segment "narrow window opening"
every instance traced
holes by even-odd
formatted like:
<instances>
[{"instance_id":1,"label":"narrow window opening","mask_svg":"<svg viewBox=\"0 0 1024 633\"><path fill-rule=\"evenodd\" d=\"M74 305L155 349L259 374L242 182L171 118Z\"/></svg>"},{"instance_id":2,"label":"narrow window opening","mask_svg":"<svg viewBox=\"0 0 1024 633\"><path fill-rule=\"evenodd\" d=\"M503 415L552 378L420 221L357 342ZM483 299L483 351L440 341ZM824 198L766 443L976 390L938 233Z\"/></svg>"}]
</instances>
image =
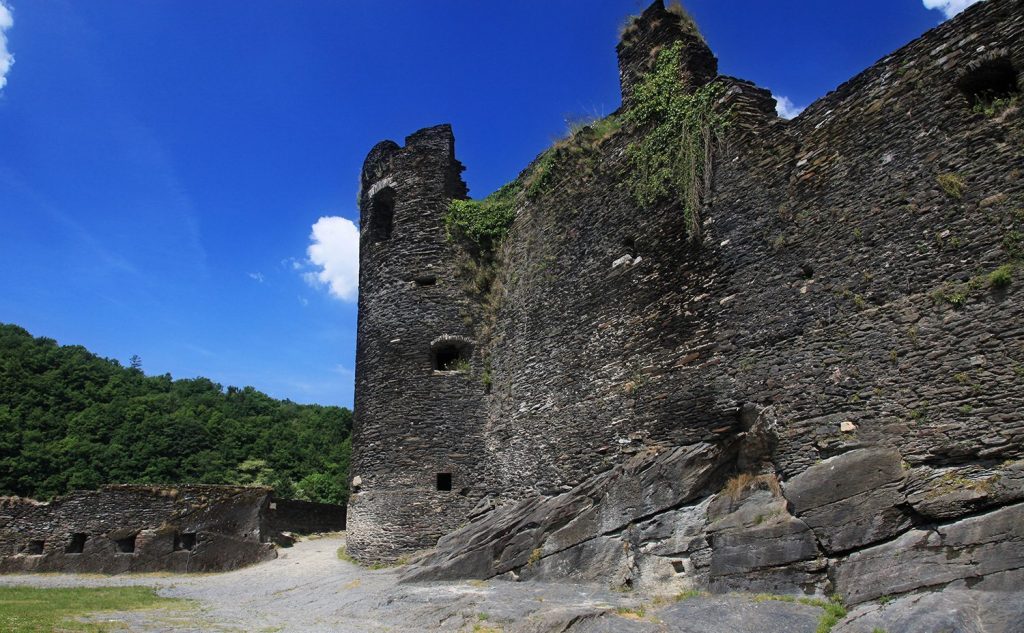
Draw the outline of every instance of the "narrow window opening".
<instances>
[{"instance_id":1,"label":"narrow window opening","mask_svg":"<svg viewBox=\"0 0 1024 633\"><path fill-rule=\"evenodd\" d=\"M673 560L671 562L673 569L675 573L680 575L686 573L685 561L681 560Z\"/></svg>"},{"instance_id":2,"label":"narrow window opening","mask_svg":"<svg viewBox=\"0 0 1024 633\"><path fill-rule=\"evenodd\" d=\"M419 275L414 280L417 286L423 287L424 286L431 286L436 285L437 280L436 276L430 275Z\"/></svg>"},{"instance_id":3,"label":"narrow window opening","mask_svg":"<svg viewBox=\"0 0 1024 633\"><path fill-rule=\"evenodd\" d=\"M196 534L194 533L180 533L175 535L174 544L174 551L190 551L195 549L197 541Z\"/></svg>"},{"instance_id":4,"label":"narrow window opening","mask_svg":"<svg viewBox=\"0 0 1024 633\"><path fill-rule=\"evenodd\" d=\"M71 535L70 539L65 548L65 553L70 554L81 554L84 550L84 546L87 539L87 535L83 533L76 533Z\"/></svg>"},{"instance_id":5,"label":"narrow window opening","mask_svg":"<svg viewBox=\"0 0 1024 633\"><path fill-rule=\"evenodd\" d=\"M370 222L369 231L372 242L388 241L392 236L395 201L395 191L390 188L385 188L373 196L370 203Z\"/></svg>"},{"instance_id":6,"label":"narrow window opening","mask_svg":"<svg viewBox=\"0 0 1024 633\"><path fill-rule=\"evenodd\" d=\"M1016 69L1008 57L999 57L982 62L962 75L958 81L958 87L968 101L969 105L982 108L993 105L997 101L1009 99L1020 93Z\"/></svg>"},{"instance_id":7,"label":"narrow window opening","mask_svg":"<svg viewBox=\"0 0 1024 633\"><path fill-rule=\"evenodd\" d=\"M437 473L436 488L439 491L452 491L452 473Z\"/></svg>"},{"instance_id":8,"label":"narrow window opening","mask_svg":"<svg viewBox=\"0 0 1024 633\"><path fill-rule=\"evenodd\" d=\"M43 540L29 540L23 549L23 553L30 555L40 555L44 553L45 541Z\"/></svg>"},{"instance_id":9,"label":"narrow window opening","mask_svg":"<svg viewBox=\"0 0 1024 633\"><path fill-rule=\"evenodd\" d=\"M131 535L133 536L114 540L119 553L132 553L135 551L136 543L136 535Z\"/></svg>"}]
</instances>

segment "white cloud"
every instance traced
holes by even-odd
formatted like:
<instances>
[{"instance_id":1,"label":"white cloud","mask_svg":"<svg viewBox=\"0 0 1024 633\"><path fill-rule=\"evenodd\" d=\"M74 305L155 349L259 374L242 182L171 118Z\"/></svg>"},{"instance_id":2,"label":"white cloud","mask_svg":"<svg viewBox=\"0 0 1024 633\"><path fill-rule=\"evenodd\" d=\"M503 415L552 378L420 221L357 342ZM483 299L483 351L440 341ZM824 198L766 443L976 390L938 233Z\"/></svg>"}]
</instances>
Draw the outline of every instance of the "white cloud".
<instances>
[{"instance_id":1,"label":"white cloud","mask_svg":"<svg viewBox=\"0 0 1024 633\"><path fill-rule=\"evenodd\" d=\"M249 272L248 276L259 283L263 283L265 279L262 273L258 272Z\"/></svg>"},{"instance_id":2,"label":"white cloud","mask_svg":"<svg viewBox=\"0 0 1024 633\"><path fill-rule=\"evenodd\" d=\"M300 295L297 298L299 302L303 307L307 307L309 304L309 300L304 297Z\"/></svg>"},{"instance_id":3,"label":"white cloud","mask_svg":"<svg viewBox=\"0 0 1024 633\"><path fill-rule=\"evenodd\" d=\"M303 278L312 286L327 286L330 294L344 301L352 301L356 299L358 287L358 268L359 230L352 221L342 217L322 217L313 225L310 237L312 242L306 251L310 262L320 270L304 273Z\"/></svg>"},{"instance_id":4,"label":"white cloud","mask_svg":"<svg viewBox=\"0 0 1024 633\"><path fill-rule=\"evenodd\" d=\"M971 5L975 4L982 0L922 0L925 8L929 9L940 10L944 14L947 19L955 16Z\"/></svg>"},{"instance_id":5,"label":"white cloud","mask_svg":"<svg viewBox=\"0 0 1024 633\"><path fill-rule=\"evenodd\" d=\"M776 110L778 115L782 118L787 119L791 119L799 115L804 109L804 107L797 107L787 96L773 95L776 100Z\"/></svg>"},{"instance_id":6,"label":"white cloud","mask_svg":"<svg viewBox=\"0 0 1024 633\"><path fill-rule=\"evenodd\" d=\"M7 40L5 31L13 27L14 22L12 13L10 9L3 0L0 0L0 90L2 90L7 82L6 76L13 65L15 60L13 55L9 51L7 47Z\"/></svg>"}]
</instances>

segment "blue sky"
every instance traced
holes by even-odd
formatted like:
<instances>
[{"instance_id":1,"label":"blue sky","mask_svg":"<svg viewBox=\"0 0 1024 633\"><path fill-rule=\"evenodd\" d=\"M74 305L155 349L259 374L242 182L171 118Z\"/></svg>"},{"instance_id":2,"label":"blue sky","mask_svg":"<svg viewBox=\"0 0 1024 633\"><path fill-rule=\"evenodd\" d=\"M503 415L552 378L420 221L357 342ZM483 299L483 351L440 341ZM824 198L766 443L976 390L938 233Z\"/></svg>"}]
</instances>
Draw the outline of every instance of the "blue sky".
<instances>
[{"instance_id":1,"label":"blue sky","mask_svg":"<svg viewBox=\"0 0 1024 633\"><path fill-rule=\"evenodd\" d=\"M0 0L0 278L0 320L122 361L138 353L146 373L207 377L226 385L245 385L300 402L351 405L355 340L355 238L357 178L364 155L377 142L443 122L452 122L471 195L481 197L506 182L565 130L565 117L609 114L619 106L615 45L620 24L647 4L630 0L530 0L520 1L204 0ZM721 72L754 81L787 98L795 111L962 8L970 0L775 0L689 0L687 5L719 59Z\"/></svg>"}]
</instances>

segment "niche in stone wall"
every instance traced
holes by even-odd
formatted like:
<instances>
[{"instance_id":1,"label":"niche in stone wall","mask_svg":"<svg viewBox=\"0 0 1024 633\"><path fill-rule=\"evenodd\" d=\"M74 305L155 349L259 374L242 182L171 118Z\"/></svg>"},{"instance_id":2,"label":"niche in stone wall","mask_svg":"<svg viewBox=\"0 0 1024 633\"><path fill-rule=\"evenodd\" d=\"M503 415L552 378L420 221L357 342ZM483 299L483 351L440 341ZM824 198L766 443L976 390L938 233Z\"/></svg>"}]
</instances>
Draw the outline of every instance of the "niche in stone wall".
<instances>
[{"instance_id":1,"label":"niche in stone wall","mask_svg":"<svg viewBox=\"0 0 1024 633\"><path fill-rule=\"evenodd\" d=\"M472 353L472 343L463 337L443 336L431 343L431 359L433 371L450 372L466 372L469 368L469 363Z\"/></svg>"},{"instance_id":2,"label":"niche in stone wall","mask_svg":"<svg viewBox=\"0 0 1024 633\"><path fill-rule=\"evenodd\" d=\"M135 552L136 544L136 535L133 535L123 538L114 539L115 544L119 553L131 553Z\"/></svg>"},{"instance_id":3,"label":"niche in stone wall","mask_svg":"<svg viewBox=\"0 0 1024 633\"><path fill-rule=\"evenodd\" d=\"M70 554L80 554L84 551L84 547L87 540L87 535L83 533L73 533L65 547L65 553Z\"/></svg>"},{"instance_id":4,"label":"niche in stone wall","mask_svg":"<svg viewBox=\"0 0 1024 633\"><path fill-rule=\"evenodd\" d=\"M196 533L176 533L174 540L174 551L190 551L195 549L197 541Z\"/></svg>"},{"instance_id":5,"label":"niche in stone wall","mask_svg":"<svg viewBox=\"0 0 1024 633\"><path fill-rule=\"evenodd\" d=\"M452 491L452 473L437 473L436 478L436 489L439 491Z\"/></svg>"},{"instance_id":6,"label":"niche in stone wall","mask_svg":"<svg viewBox=\"0 0 1024 633\"><path fill-rule=\"evenodd\" d=\"M996 56L973 64L960 76L957 82L958 88L968 101L970 106L988 106L999 100L1012 98L1020 93L1017 70L1008 56Z\"/></svg>"},{"instance_id":7,"label":"niche in stone wall","mask_svg":"<svg viewBox=\"0 0 1024 633\"><path fill-rule=\"evenodd\" d=\"M394 217L395 193L392 188L386 187L372 196L370 203L369 234L372 242L377 242L389 240L392 234Z\"/></svg>"},{"instance_id":8,"label":"niche in stone wall","mask_svg":"<svg viewBox=\"0 0 1024 633\"><path fill-rule=\"evenodd\" d=\"M22 549L23 553L29 555L40 555L44 553L45 541L43 540L29 540Z\"/></svg>"}]
</instances>

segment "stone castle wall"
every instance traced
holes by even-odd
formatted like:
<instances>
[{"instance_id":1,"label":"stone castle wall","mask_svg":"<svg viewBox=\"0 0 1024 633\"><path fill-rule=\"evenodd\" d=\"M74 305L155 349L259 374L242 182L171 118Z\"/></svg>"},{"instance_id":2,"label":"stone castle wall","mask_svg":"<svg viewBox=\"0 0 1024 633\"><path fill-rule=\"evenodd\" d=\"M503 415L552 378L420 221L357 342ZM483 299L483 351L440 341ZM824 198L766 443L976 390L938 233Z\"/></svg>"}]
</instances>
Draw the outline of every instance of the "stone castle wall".
<instances>
[{"instance_id":1,"label":"stone castle wall","mask_svg":"<svg viewBox=\"0 0 1024 633\"><path fill-rule=\"evenodd\" d=\"M568 168L541 198L522 197L514 226L502 249L494 327L480 327L487 315L461 307L477 326L462 332L489 361L490 394L467 386L458 402L473 408L473 418L451 416L452 394L432 389L427 375L413 381L439 406L430 423L441 430L471 419L454 443L439 442L425 451L403 442L405 418L423 419L421 401L386 395L383 385L395 383L397 353L361 354L355 413L363 419L359 476L374 453L377 485L405 478L409 462L438 460L449 450L478 465L466 472L470 496L492 491L503 506L442 541L425 577L517 573L544 578L586 573L587 563L616 560L628 580L654 576L719 588L822 591L831 587L870 600L869 587L908 591L878 565L890 548L935 529L957 545L929 545L909 559L928 567L932 551L973 552L1021 513L1020 459L1024 458L1024 354L1020 268L1009 285L992 284L990 273L1024 253L1024 118L1019 105L987 113L974 111L973 93L988 81L1024 82L1024 1L987 0L885 58L787 122L774 116L770 94L744 81L708 74L710 51L655 4L632 26L619 49L625 103L659 47L679 36L686 44L681 76L695 87L710 79L722 84L735 121L716 157L711 196L704 200L702 241L692 244L678 203L642 211L625 186L630 129L608 138L589 161ZM437 538L422 532L421 516L444 512L453 527L466 521L470 504L442 506L421 484L416 513L389 523L351 523L351 538L377 541L379 549L364 554L391 557ZM360 350L389 338L364 339L364 321L403 318L404 303L373 303L402 277L382 275L375 256L363 251L360 308ZM921 580L914 588L1020 569L1020 536L1007 533L1001 562ZM658 473L675 468L686 486L660 500ZM451 290L434 309L454 316L469 296ZM734 474L748 475L763 488L718 493ZM613 491L630 477L637 480L628 499ZM916 566L902 570L905 578L922 578ZM429 242L432 253L443 256L442 242ZM366 411L363 398L382 398ZM688 447L681 463L674 447Z\"/></svg>"}]
</instances>

